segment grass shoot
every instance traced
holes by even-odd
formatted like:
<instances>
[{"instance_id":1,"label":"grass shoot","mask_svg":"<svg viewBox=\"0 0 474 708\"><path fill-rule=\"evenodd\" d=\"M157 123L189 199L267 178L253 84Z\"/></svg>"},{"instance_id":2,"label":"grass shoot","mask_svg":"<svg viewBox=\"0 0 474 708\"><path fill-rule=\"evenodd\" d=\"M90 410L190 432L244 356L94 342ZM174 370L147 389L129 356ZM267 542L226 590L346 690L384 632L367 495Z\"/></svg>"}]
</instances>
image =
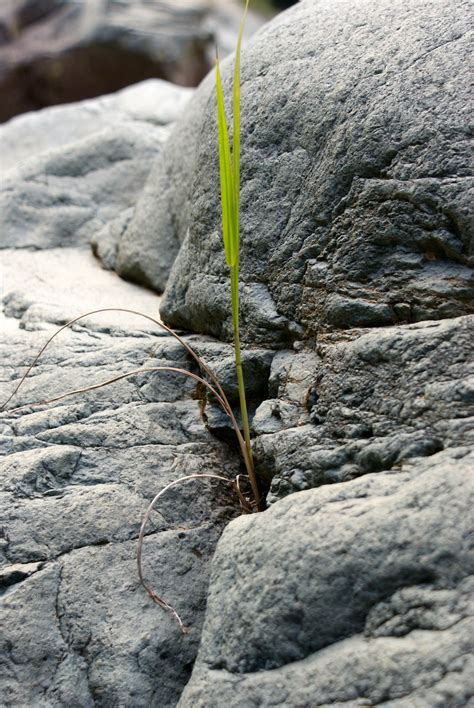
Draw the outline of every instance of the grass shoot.
<instances>
[{"instance_id":1,"label":"grass shoot","mask_svg":"<svg viewBox=\"0 0 474 708\"><path fill-rule=\"evenodd\" d=\"M230 144L228 124L225 106L219 60L216 56L216 84L218 141L223 241L226 261L230 271L231 303L236 372L238 385L243 433L247 452L247 471L255 500L259 505L260 499L258 483L254 468L250 438L250 430L241 355L239 315L239 275L240 253L240 117L241 111L240 88L240 67L241 47L249 1L247 0L239 31L235 56L233 83L233 125L232 148Z\"/></svg>"}]
</instances>

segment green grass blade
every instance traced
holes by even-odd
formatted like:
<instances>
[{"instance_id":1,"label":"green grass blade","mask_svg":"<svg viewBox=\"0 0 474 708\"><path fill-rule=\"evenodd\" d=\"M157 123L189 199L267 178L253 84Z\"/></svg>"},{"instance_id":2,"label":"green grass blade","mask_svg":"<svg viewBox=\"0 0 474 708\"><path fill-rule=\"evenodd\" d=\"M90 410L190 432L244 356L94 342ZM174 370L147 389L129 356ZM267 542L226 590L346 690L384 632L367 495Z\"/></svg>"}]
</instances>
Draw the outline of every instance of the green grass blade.
<instances>
[{"instance_id":1,"label":"green grass blade","mask_svg":"<svg viewBox=\"0 0 474 708\"><path fill-rule=\"evenodd\" d=\"M262 508L257 479L254 468L250 436L250 430L241 357L241 349L239 325L239 257L240 235L240 60L242 39L249 1L247 0L239 32L236 50L233 81L233 132L232 153L230 147L228 129L219 63L217 58L216 75L216 84L221 197L223 236L226 260L230 269L232 316L236 370L246 452L245 461L253 493L258 509Z\"/></svg>"},{"instance_id":2,"label":"green grass blade","mask_svg":"<svg viewBox=\"0 0 474 708\"><path fill-rule=\"evenodd\" d=\"M233 183L232 164L229 139L219 63L217 59L216 66L216 84L218 127L221 195L223 238L226 260L229 267L233 267L236 263L238 256L238 252L235 247L236 243L234 227L235 227L235 206L234 201L235 195L235 191Z\"/></svg>"},{"instance_id":3,"label":"green grass blade","mask_svg":"<svg viewBox=\"0 0 474 708\"><path fill-rule=\"evenodd\" d=\"M238 37L235 56L233 88L233 149L232 153L233 171L234 203L234 231L235 245L238 255L240 246L240 124L241 112L240 105L241 80L240 82L241 47L246 19L248 10L249 0L247 0L241 22Z\"/></svg>"}]
</instances>

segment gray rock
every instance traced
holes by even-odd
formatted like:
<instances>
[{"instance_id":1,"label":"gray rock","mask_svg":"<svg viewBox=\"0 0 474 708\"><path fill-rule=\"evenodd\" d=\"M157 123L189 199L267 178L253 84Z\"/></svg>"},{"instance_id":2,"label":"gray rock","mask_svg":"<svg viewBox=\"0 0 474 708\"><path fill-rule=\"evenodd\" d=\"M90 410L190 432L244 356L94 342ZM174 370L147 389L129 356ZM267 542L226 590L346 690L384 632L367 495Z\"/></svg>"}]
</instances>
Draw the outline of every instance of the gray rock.
<instances>
[{"instance_id":1,"label":"gray rock","mask_svg":"<svg viewBox=\"0 0 474 708\"><path fill-rule=\"evenodd\" d=\"M5 530L0 543L6 621L1 644L4 698L8 705L86 705L175 706L192 671L208 599L208 612L198 660L181 706L358 706L463 708L472 702L472 586L474 555L471 543L473 408L472 331L463 156L464 2L353 4L305 1L270 25L246 52L243 89L244 109L242 319L247 341L266 345L245 347L244 359L256 459L263 486L271 483L268 512L232 522L217 549L208 598L209 563L223 526L238 511L229 490L209 483L172 490L152 516L145 545L145 572L157 590L179 610L192 631L188 637L141 592L136 576L135 549L141 515L155 491L183 474L208 471L232 477L242 469L226 419L194 383L176 374L138 375L106 388L0 416L0 501ZM154 99L165 87L150 84L83 106L18 119L0 129L0 144L11 146L4 199L1 347L4 364L0 379L5 398L54 327L89 309L123 306L156 316L160 299L104 270L83 246L90 241L106 267L161 289L180 243L184 241L167 285L164 312L176 325L230 338L228 287L219 228L211 76L188 105ZM81 321L54 342L15 399L19 406L139 368L163 365L196 367L175 341L134 316L108 313ZM187 338L219 376L232 402L237 398L231 346L198 334ZM134 202L170 124L184 108L184 119L157 162L136 209ZM24 138L31 127L38 155ZM57 146L50 144L54 125L59 125ZM66 207L58 195L72 195Z\"/></svg>"},{"instance_id":2,"label":"gray rock","mask_svg":"<svg viewBox=\"0 0 474 708\"><path fill-rule=\"evenodd\" d=\"M105 269L112 270L117 267L117 257L118 245L132 218L133 214L133 207L130 207L108 222L91 238L91 247L93 252L100 260Z\"/></svg>"},{"instance_id":3,"label":"gray rock","mask_svg":"<svg viewBox=\"0 0 474 708\"><path fill-rule=\"evenodd\" d=\"M101 135L88 138L71 148L65 153L60 150L32 160L3 180L2 193L0 197L2 241L2 247L32 247L39 248L75 245L86 242L91 235L123 210L133 204L137 195L137 186L143 183L149 171L152 156L157 154L160 144L147 130L132 129L128 130L111 128Z\"/></svg>"},{"instance_id":4,"label":"gray rock","mask_svg":"<svg viewBox=\"0 0 474 708\"><path fill-rule=\"evenodd\" d=\"M112 94L93 99L24 114L13 119L0 127L0 150L2 171L17 167L30 158L51 150L68 148L83 139L97 134L112 126L117 127L148 124L150 129L157 126L165 127L176 121L184 112L187 103L193 94L193 90L175 86L159 79L145 81ZM151 130L152 135L158 133Z\"/></svg>"},{"instance_id":5,"label":"gray rock","mask_svg":"<svg viewBox=\"0 0 474 708\"><path fill-rule=\"evenodd\" d=\"M51 326L47 323L63 324L87 312L103 308L115 308L123 306L133 311L142 311L152 317L157 315L160 300L156 295L133 284L123 282L115 273L104 271L90 252L82 248L50 248L45 250L6 249L1 252L2 272L0 293L6 318L0 318L0 329L7 337L10 328L14 333L18 325L9 318L20 319L19 327L30 331L36 329L42 331ZM73 326L76 331L88 331L91 337L95 337L95 332L140 337L145 333L156 333L156 327L150 322L131 314L109 312L83 319ZM20 272L23 279L17 278Z\"/></svg>"},{"instance_id":6,"label":"gray rock","mask_svg":"<svg viewBox=\"0 0 474 708\"><path fill-rule=\"evenodd\" d=\"M215 439L206 429L196 386L180 376L143 374L108 387L62 400L55 405L29 406L20 413L3 412L0 417L1 588L3 607L2 639L0 644L2 699L6 705L63 706L124 705L174 707L191 671L198 645L205 606L210 558L224 524L239 511L230 489L212 482L189 483L165 496L150 521L144 551L144 572L154 588L178 609L191 633L181 637L176 623L147 597L139 585L136 566L137 537L143 513L152 497L166 484L185 474L208 472L231 477L239 472L240 462L233 448ZM16 285L18 290L6 294L6 315L0 321L2 362L0 401L9 395L37 351L55 329L52 323L63 322L84 307L127 306L156 314L157 296L119 280L115 274L103 270L85 250L60 248L42 251L4 250L5 288ZM63 332L45 353L10 406L26 404L99 382L130 370L159 365L189 366L188 358L170 336L157 336L156 327L131 317L107 313ZM27 284L23 291L14 280L21 266ZM214 358L222 361L230 352L226 344L219 355L214 345Z\"/></svg>"},{"instance_id":7,"label":"gray rock","mask_svg":"<svg viewBox=\"0 0 474 708\"><path fill-rule=\"evenodd\" d=\"M459 316L472 312L473 295L472 256L467 123L470 4L464 0L401 2L360 0L356 3L303 1L265 26L251 41L242 56L242 248L243 330L248 341L274 343L315 335L319 330L383 325ZM171 275L161 312L168 323L225 338L230 336L227 274L221 241L214 85L212 74L203 83L169 141L159 165L154 170L118 251L121 270L143 281L162 291L174 256L184 243ZM231 95L232 61L223 63L225 94ZM150 259L151 244L160 255Z\"/></svg>"},{"instance_id":8,"label":"gray rock","mask_svg":"<svg viewBox=\"0 0 474 708\"><path fill-rule=\"evenodd\" d=\"M211 67L209 49L212 37L205 23L211 8L209 0L182 0L179 6L170 0L162 0L158 3L130 0L107 2L88 0L9 0L0 12L0 122L4 121L18 114L52 105L77 101L113 92L146 79L156 78L187 86L196 86Z\"/></svg>"},{"instance_id":9,"label":"gray rock","mask_svg":"<svg viewBox=\"0 0 474 708\"><path fill-rule=\"evenodd\" d=\"M468 536L473 532L471 511L474 500L472 471L474 455L465 448L455 448L426 459L407 462L395 473L372 474L358 480L290 496L265 513L232 521L220 541L213 562L203 638L193 676L180 701L179 706L300 706L306 708L331 705L456 706L470 705L474 691L472 654L474 552Z\"/></svg>"},{"instance_id":10,"label":"gray rock","mask_svg":"<svg viewBox=\"0 0 474 708\"><path fill-rule=\"evenodd\" d=\"M130 88L117 94L71 106L50 108L35 114L27 114L11 121L0 129L0 145L4 175L0 196L1 211L0 222L1 248L47 248L85 244L95 238L95 251L103 257L109 268L115 263L115 248L113 239L119 237L120 231L115 223L124 219L127 211L133 207L152 165L169 133L169 125L185 108L191 92L159 81L150 81Z\"/></svg>"},{"instance_id":11,"label":"gray rock","mask_svg":"<svg viewBox=\"0 0 474 708\"><path fill-rule=\"evenodd\" d=\"M474 444L473 389L474 366L472 362L474 318L467 316L454 319L371 330L365 333L355 330L342 341L336 335L318 344L316 351L280 352L273 360L269 383L269 399L258 408L253 423L256 434L255 451L260 473L273 481L269 500L274 501L292 492L325 484L345 481L367 473L395 469L407 458L431 455L446 447Z\"/></svg>"}]
</instances>

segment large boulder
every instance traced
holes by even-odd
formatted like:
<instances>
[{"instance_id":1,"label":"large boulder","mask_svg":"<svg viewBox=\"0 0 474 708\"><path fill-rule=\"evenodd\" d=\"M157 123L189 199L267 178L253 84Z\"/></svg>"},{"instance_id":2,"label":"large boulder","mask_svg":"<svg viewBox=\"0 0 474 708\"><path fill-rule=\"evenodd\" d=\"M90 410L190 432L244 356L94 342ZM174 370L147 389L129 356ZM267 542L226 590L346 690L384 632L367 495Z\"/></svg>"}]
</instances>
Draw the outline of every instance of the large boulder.
<instances>
[{"instance_id":1,"label":"large boulder","mask_svg":"<svg viewBox=\"0 0 474 708\"><path fill-rule=\"evenodd\" d=\"M395 2L304 0L265 26L248 44L242 58L242 314L244 334L249 341L281 342L296 337L311 337L321 329L387 325L467 314L473 310L472 246L470 240L468 127L466 109L468 103L470 4L467 0ZM118 259L120 272L163 291L173 260L182 246L168 282L161 313L168 323L223 337L231 336L227 274L221 241L214 80L211 74L203 83L167 145L162 161L154 169L132 220L122 236ZM232 61L223 66L225 94L231 98ZM156 254L149 259L151 242Z\"/></svg>"},{"instance_id":2,"label":"large boulder","mask_svg":"<svg viewBox=\"0 0 474 708\"><path fill-rule=\"evenodd\" d=\"M473 453L463 447L439 453L427 460L412 460L393 473L370 474L359 480L292 495L263 514L234 520L223 534L214 558L202 642L192 678L179 703L182 708L201 706L208 708L266 706L310 708L328 706L453 707L472 706L474 667L472 654L474 569L471 512L474 501Z\"/></svg>"},{"instance_id":3,"label":"large boulder","mask_svg":"<svg viewBox=\"0 0 474 708\"><path fill-rule=\"evenodd\" d=\"M244 108L243 181L243 322L248 343L243 354L257 466L270 506L266 512L232 522L217 548L208 595L208 572L218 535L236 509L229 493L210 485L172 489L152 518L145 553L147 576L182 613L192 632L182 639L170 618L154 608L139 588L134 557L140 516L155 490L183 473L209 470L231 477L242 470L226 420L195 385L171 374L159 378L145 374L55 404L2 414L0 426L4 566L0 580L5 589L4 684L7 704L175 706L190 675L200 639L207 593L209 607L198 660L182 706L370 706L463 708L472 702L472 546L472 329L466 219L462 103L465 3L332 3L305 1L269 26L246 53L243 88ZM175 255L184 241L167 287L163 312L168 320L198 331L229 337L228 285L219 230L212 76L187 105L182 94L156 102L151 87L107 99L107 109L60 108L13 121L0 128L0 147L10 147L3 198L2 250L4 318L0 319L4 398L11 392L29 359L56 326L85 310L121 304L156 316L159 297L100 268L88 249L89 240L106 265L158 289L164 286ZM18 405L84 386L143 365L193 365L173 340L134 318L109 314L73 326L44 355L16 399ZM232 402L238 401L231 346L197 333L187 338L218 374ZM186 114L168 144L169 126L186 104ZM153 159L156 163L137 207L133 207Z\"/></svg>"}]
</instances>

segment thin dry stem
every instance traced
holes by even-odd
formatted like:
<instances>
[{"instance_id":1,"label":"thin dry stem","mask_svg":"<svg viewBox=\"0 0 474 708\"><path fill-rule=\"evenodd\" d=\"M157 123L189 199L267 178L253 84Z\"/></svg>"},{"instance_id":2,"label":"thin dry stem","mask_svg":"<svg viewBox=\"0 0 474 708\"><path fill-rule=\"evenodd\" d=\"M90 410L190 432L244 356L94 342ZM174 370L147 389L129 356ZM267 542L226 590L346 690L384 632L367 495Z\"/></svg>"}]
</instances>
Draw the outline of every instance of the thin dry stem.
<instances>
[{"instance_id":1,"label":"thin dry stem","mask_svg":"<svg viewBox=\"0 0 474 708\"><path fill-rule=\"evenodd\" d=\"M219 394L218 399L223 409L230 418L237 437L249 478L253 489L257 489L256 478L250 451L242 435L227 397L217 377L187 342L165 324L147 314L127 308L101 308L83 314L71 320L62 326L46 341L12 393L1 406L0 411L4 409L16 394L48 346L60 333L80 320L93 315L108 312L121 312L138 316L150 321L175 338L186 350L211 380ZM43 404L50 403L61 399L51 399L53 400L37 402ZM12 410L19 410L27 405ZM256 499L257 506L261 499ZM82 389L77 392L86 392ZM73 392L65 395L72 395Z\"/></svg>"},{"instance_id":2,"label":"thin dry stem","mask_svg":"<svg viewBox=\"0 0 474 708\"><path fill-rule=\"evenodd\" d=\"M35 405L43 405L52 404L71 396L95 390L124 379L133 376L143 373L164 372L169 372L180 373L193 379L207 387L214 395L223 408L224 402L218 393L211 384L200 376L181 368L165 366L149 367L133 370L116 376L108 380L70 391L50 399L46 399L27 404L13 409L9 409L5 412L11 413L15 413Z\"/></svg>"},{"instance_id":3,"label":"thin dry stem","mask_svg":"<svg viewBox=\"0 0 474 708\"><path fill-rule=\"evenodd\" d=\"M52 341L64 330L81 320L93 315L108 312L121 312L135 315L141 317L150 321L174 337L189 353L203 370L207 373L226 402L226 407L230 407L220 384L216 376L190 346L174 331L158 320L144 313L126 308L101 308L83 314L71 320L55 331L40 350L31 364L12 393L2 405L0 410L3 410L10 401L16 394L44 352Z\"/></svg>"},{"instance_id":4,"label":"thin dry stem","mask_svg":"<svg viewBox=\"0 0 474 708\"><path fill-rule=\"evenodd\" d=\"M245 511L250 512L252 511L240 490L238 483L216 474L207 473L183 476L165 486L153 499L149 505L143 519L139 533L137 553L137 561L139 578L141 583L145 590L152 600L162 608L170 612L178 623L182 633L186 634L188 631L176 610L155 592L146 582L143 574L142 557L143 544L146 526L156 503L168 490L177 485L190 480L197 479L204 479L208 478L217 479L231 485L238 496L241 506Z\"/></svg>"}]
</instances>

